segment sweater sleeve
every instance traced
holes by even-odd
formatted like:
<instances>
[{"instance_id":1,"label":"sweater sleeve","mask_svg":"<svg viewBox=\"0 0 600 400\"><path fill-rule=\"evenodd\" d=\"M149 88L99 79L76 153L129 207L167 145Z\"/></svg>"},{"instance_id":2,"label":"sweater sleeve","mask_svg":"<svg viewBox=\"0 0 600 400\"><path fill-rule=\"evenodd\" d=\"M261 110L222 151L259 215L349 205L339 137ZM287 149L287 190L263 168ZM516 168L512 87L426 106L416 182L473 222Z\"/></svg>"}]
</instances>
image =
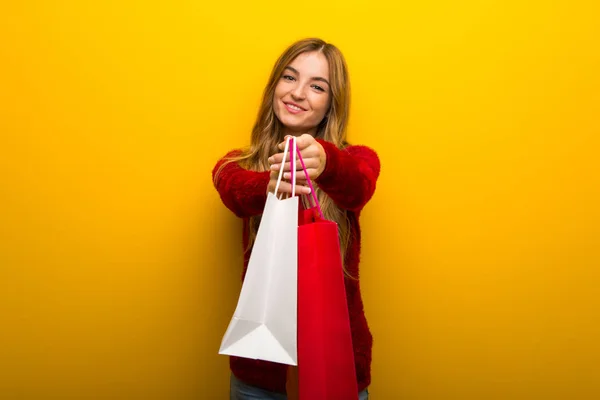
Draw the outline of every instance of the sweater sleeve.
<instances>
[{"instance_id":1,"label":"sweater sleeve","mask_svg":"<svg viewBox=\"0 0 600 400\"><path fill-rule=\"evenodd\" d=\"M225 162L227 158L238 155L240 151L232 151L219 161L215 166L212 172L213 181L223 203L238 217L244 218L262 214L267 198L267 190L270 177L270 171L259 172L251 171L243 168L236 162L229 162L218 172L220 168Z\"/></svg>"},{"instance_id":2,"label":"sweater sleeve","mask_svg":"<svg viewBox=\"0 0 600 400\"><path fill-rule=\"evenodd\" d=\"M373 195L376 187L376 182L380 172L380 161L375 151L365 146L350 146L342 150L337 148L334 144L320 139L316 139L324 148L326 155L326 165L324 171L315 181L318 185L340 208L352 211L357 211L363 208Z\"/></svg>"}]
</instances>

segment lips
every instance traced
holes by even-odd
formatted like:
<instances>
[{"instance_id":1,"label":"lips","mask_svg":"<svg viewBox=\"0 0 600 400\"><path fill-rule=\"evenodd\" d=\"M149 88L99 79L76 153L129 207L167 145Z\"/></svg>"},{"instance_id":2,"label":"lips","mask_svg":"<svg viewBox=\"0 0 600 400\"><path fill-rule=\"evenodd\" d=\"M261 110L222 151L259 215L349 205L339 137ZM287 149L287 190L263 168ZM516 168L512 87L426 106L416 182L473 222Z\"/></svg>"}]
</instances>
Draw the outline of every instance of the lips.
<instances>
[{"instance_id":1,"label":"lips","mask_svg":"<svg viewBox=\"0 0 600 400\"><path fill-rule=\"evenodd\" d=\"M305 111L307 110L301 107L297 104L292 102L285 102L283 103L289 106L293 106L304 111Z\"/></svg>"},{"instance_id":2,"label":"lips","mask_svg":"<svg viewBox=\"0 0 600 400\"><path fill-rule=\"evenodd\" d=\"M307 111L307 110L292 102L283 102L286 108L290 113L295 114L302 112Z\"/></svg>"}]
</instances>

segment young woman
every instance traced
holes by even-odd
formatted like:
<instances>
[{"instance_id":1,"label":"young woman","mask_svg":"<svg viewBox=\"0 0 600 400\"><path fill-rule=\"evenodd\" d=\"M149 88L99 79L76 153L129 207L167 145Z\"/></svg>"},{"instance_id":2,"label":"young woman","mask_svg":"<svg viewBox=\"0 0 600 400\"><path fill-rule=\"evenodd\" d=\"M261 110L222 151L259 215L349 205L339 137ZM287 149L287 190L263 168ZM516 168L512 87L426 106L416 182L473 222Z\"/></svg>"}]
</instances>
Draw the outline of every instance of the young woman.
<instances>
[{"instance_id":1,"label":"young woman","mask_svg":"<svg viewBox=\"0 0 600 400\"><path fill-rule=\"evenodd\" d=\"M350 102L348 73L344 57L336 47L319 39L306 39L292 44L277 60L267 85L257 119L252 131L249 149L231 151L217 163L213 171L214 184L223 202L234 214L243 219L243 244L245 253L243 279L268 193L274 191L279 169L284 167L284 178L278 190L291 194L290 163L282 164L283 149L287 135L297 136L297 142L326 219L338 223L341 250L343 254L347 300L351 325L357 379L361 400L368 399L367 389L371 379L370 373L372 338L364 312L359 283L359 267L361 235L359 221L360 212L373 195L380 170L378 155L368 147L350 145L345 141ZM258 360L231 357L231 399L285 399L287 366ZM303 173L298 173L296 193L306 194L310 192Z\"/></svg>"}]
</instances>

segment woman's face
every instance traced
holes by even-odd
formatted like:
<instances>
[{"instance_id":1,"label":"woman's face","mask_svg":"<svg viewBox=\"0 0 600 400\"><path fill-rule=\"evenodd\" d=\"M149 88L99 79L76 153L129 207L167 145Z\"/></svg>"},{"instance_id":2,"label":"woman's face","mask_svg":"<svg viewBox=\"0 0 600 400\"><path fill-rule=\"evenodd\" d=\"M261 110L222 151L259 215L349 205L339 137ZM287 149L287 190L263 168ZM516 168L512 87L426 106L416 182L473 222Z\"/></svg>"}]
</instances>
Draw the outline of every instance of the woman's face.
<instances>
[{"instance_id":1,"label":"woman's face","mask_svg":"<svg viewBox=\"0 0 600 400\"><path fill-rule=\"evenodd\" d=\"M329 108L331 95L331 89L329 83L329 67L326 57L320 52L307 52L299 55L286 67L275 89L273 105L275 114L286 128L286 134L300 135L306 133L315 135L317 127L325 116Z\"/></svg>"}]
</instances>

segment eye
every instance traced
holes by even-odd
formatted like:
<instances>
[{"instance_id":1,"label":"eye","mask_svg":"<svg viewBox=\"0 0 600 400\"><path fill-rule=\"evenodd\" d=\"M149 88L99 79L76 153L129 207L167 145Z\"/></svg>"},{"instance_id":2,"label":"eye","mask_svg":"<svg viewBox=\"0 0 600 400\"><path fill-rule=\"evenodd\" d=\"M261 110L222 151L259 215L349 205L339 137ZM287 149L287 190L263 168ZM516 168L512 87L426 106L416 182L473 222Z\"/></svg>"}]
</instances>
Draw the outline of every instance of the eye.
<instances>
[{"instance_id":1,"label":"eye","mask_svg":"<svg viewBox=\"0 0 600 400\"><path fill-rule=\"evenodd\" d=\"M283 77L282 75L282 79L290 81L292 81L296 79L292 76L288 75L284 75Z\"/></svg>"},{"instance_id":2,"label":"eye","mask_svg":"<svg viewBox=\"0 0 600 400\"><path fill-rule=\"evenodd\" d=\"M325 89L318 85L312 85L313 88L319 91L320 91L324 92L325 90Z\"/></svg>"}]
</instances>

